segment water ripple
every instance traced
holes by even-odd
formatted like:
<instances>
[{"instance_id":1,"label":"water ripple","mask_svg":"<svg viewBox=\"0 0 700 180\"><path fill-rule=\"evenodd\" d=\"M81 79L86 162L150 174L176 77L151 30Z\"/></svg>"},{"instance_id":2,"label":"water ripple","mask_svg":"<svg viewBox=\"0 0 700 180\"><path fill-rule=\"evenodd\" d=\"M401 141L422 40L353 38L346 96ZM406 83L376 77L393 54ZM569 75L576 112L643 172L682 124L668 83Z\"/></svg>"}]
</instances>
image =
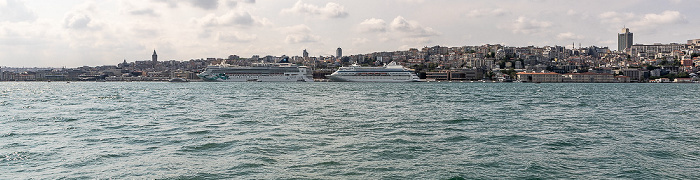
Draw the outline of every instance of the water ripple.
<instances>
[{"instance_id":1,"label":"water ripple","mask_svg":"<svg viewBox=\"0 0 700 180\"><path fill-rule=\"evenodd\" d=\"M121 82L90 83L0 82L0 155L1 179L337 179L698 179L700 153L699 112L692 108L700 104L698 84L547 84L501 83L190 83Z\"/></svg>"}]
</instances>

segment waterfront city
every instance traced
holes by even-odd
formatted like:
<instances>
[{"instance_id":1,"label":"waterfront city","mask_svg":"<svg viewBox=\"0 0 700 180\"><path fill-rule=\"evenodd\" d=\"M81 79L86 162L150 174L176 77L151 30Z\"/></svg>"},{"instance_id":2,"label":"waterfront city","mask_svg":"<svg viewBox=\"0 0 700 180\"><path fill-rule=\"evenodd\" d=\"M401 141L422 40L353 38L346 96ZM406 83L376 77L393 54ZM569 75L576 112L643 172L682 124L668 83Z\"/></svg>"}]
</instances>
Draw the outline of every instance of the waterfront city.
<instances>
[{"instance_id":1,"label":"waterfront city","mask_svg":"<svg viewBox=\"0 0 700 180\"><path fill-rule=\"evenodd\" d=\"M249 66L254 63L273 63L288 57L291 62L312 68L314 80L326 80L328 75L342 66L347 66L353 63L364 66L380 66L393 61L414 70L420 78L429 81L471 82L475 81L520 82L620 83L641 82L679 82L683 83L698 82L697 72L700 68L700 39L687 40L687 43L633 44L633 33L625 27L618 35L618 51L612 51L607 47L590 46L584 47L572 44L571 48L557 45L538 47L534 46L518 47L505 46L498 44L487 44L475 46L446 47L437 45L432 47L412 48L403 51L383 52L349 55L343 55L342 48L338 47L335 55L327 56L310 57L306 49L302 50L301 55L287 56L263 56L241 57L235 54L224 58L204 58L181 61L175 60L159 61L157 51L153 50L150 60L124 61L118 64L91 67L87 66L72 68L20 68L4 67L0 68L0 81L166 81L173 78L181 78L198 81L197 75L209 65L226 64L241 66Z\"/></svg>"}]
</instances>

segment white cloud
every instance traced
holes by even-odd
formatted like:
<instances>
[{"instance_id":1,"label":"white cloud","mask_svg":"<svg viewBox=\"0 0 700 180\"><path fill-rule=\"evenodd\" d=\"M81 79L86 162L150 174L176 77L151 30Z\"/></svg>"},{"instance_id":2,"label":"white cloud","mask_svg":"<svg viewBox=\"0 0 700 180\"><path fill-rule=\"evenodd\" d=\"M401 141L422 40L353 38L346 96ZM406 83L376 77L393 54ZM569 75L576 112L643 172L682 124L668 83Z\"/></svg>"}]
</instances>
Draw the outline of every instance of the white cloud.
<instances>
[{"instance_id":1,"label":"white cloud","mask_svg":"<svg viewBox=\"0 0 700 180\"><path fill-rule=\"evenodd\" d=\"M385 21L381 19L371 18L372 19L367 19L362 22L358 25L358 28L360 32L385 32L386 30L386 23Z\"/></svg>"},{"instance_id":2,"label":"white cloud","mask_svg":"<svg viewBox=\"0 0 700 180\"><path fill-rule=\"evenodd\" d=\"M573 21L585 20L589 20L589 19L591 16L590 12L587 11L581 12L571 9L570 9L566 11L566 15L569 16L571 16L571 18L576 18L574 19L570 19Z\"/></svg>"},{"instance_id":3,"label":"white cloud","mask_svg":"<svg viewBox=\"0 0 700 180\"><path fill-rule=\"evenodd\" d=\"M384 43L392 43L399 42L406 43L405 46L411 45L412 46L423 46L433 41L430 37L440 35L440 33L429 27L425 27L414 21L410 21L401 16L398 16L392 20L388 25L385 20L373 18L367 19L357 25L357 29L361 32L366 33L377 33L377 37L373 38L373 41ZM355 45L364 44L371 40L364 38L354 38L352 44Z\"/></svg>"},{"instance_id":4,"label":"white cloud","mask_svg":"<svg viewBox=\"0 0 700 180\"><path fill-rule=\"evenodd\" d=\"M487 9L477 9L469 11L466 15L466 16L471 18L488 17L499 17L508 14L508 11L504 9L498 8L494 9L490 9L486 8Z\"/></svg>"},{"instance_id":5,"label":"white cloud","mask_svg":"<svg viewBox=\"0 0 700 180\"><path fill-rule=\"evenodd\" d=\"M615 40L606 40L602 41L597 41L596 44L599 45L608 45L613 46L611 45L616 45L617 41Z\"/></svg>"},{"instance_id":6,"label":"white cloud","mask_svg":"<svg viewBox=\"0 0 700 180\"><path fill-rule=\"evenodd\" d=\"M155 8L147 6L148 5L140 4L138 7L134 5L128 1L121 1L121 11L127 14L131 15L140 16L145 16L158 17L161 15L154 10Z\"/></svg>"},{"instance_id":7,"label":"white cloud","mask_svg":"<svg viewBox=\"0 0 700 180\"><path fill-rule=\"evenodd\" d=\"M76 30L97 30L102 28L102 23L95 21L92 17L97 12L97 7L94 2L87 2L78 6L73 10L65 14L63 21L63 26L66 28Z\"/></svg>"},{"instance_id":8,"label":"white cloud","mask_svg":"<svg viewBox=\"0 0 700 180\"><path fill-rule=\"evenodd\" d=\"M570 32L566 32L564 33L560 33L555 37L560 40L580 40L585 38L584 36L575 34L575 33Z\"/></svg>"},{"instance_id":9,"label":"white cloud","mask_svg":"<svg viewBox=\"0 0 700 180\"><path fill-rule=\"evenodd\" d=\"M409 21L402 17L402 16L398 16L391 22L390 26L392 30L400 32L406 33L413 36L422 36L420 37L429 36L435 36L439 34L438 32L429 27L424 27L418 24L417 22L413 21Z\"/></svg>"},{"instance_id":10,"label":"white cloud","mask_svg":"<svg viewBox=\"0 0 700 180\"><path fill-rule=\"evenodd\" d=\"M426 1L424 0L394 0L395 2L400 3L415 4L423 3Z\"/></svg>"},{"instance_id":11,"label":"white cloud","mask_svg":"<svg viewBox=\"0 0 700 180\"><path fill-rule=\"evenodd\" d=\"M305 43L315 42L319 41L320 37L315 35L309 34L290 34L285 38L285 42L290 44Z\"/></svg>"},{"instance_id":12,"label":"white cloud","mask_svg":"<svg viewBox=\"0 0 700 180\"><path fill-rule=\"evenodd\" d=\"M233 42L250 42L257 39L257 35L253 34L249 34L251 35L240 33L241 32L225 33L220 32L216 34L218 35L217 36L220 41Z\"/></svg>"},{"instance_id":13,"label":"white cloud","mask_svg":"<svg viewBox=\"0 0 700 180\"><path fill-rule=\"evenodd\" d=\"M36 20L37 17L35 13L30 10L23 2L15 0L0 0L0 22L5 21L13 22L32 21Z\"/></svg>"},{"instance_id":14,"label":"white cloud","mask_svg":"<svg viewBox=\"0 0 700 180\"><path fill-rule=\"evenodd\" d=\"M159 32L158 30L154 28L150 28L141 26L138 26L131 28L131 32L137 37L142 38L146 38L157 37Z\"/></svg>"},{"instance_id":15,"label":"white cloud","mask_svg":"<svg viewBox=\"0 0 700 180\"><path fill-rule=\"evenodd\" d=\"M379 1L329 1L295 0L273 1L233 0L202 1L182 0L102 0L56 1L0 0L0 49L6 50L0 53L0 64L7 66L74 66L111 64L118 63L125 59L129 61L148 59L154 47L165 58L178 60L225 55L232 53L242 56L274 54L298 55L304 47L317 54L333 54L335 47L340 46L350 54L397 50L401 47L420 47L437 45L454 46L502 43L513 46L569 44L573 42L589 45L604 45L616 48L616 35L624 25L635 33L635 43L680 42L693 38L698 25L694 17L700 16L688 5L698 0L682 0L681 4L674 4L674 0L655 1L647 0L628 2L596 2L576 2L554 3L550 1L515 1L496 6L488 2L456 1L397 0ZM15 59L29 59L23 63ZM38 59L50 59L42 63ZM55 59L70 59L61 62ZM172 51L168 53L166 47L170 47Z\"/></svg>"},{"instance_id":16,"label":"white cloud","mask_svg":"<svg viewBox=\"0 0 700 180\"><path fill-rule=\"evenodd\" d=\"M629 27L635 31L652 32L661 27L671 25L685 24L689 22L688 21L685 16L678 11L664 11L658 14L653 13L645 14L638 15L633 13L619 13L610 11L612 12L606 12L599 15L601 22L609 24L619 26L617 27L624 26Z\"/></svg>"},{"instance_id":17,"label":"white cloud","mask_svg":"<svg viewBox=\"0 0 700 180\"><path fill-rule=\"evenodd\" d=\"M353 38L352 41L353 46L355 46L369 43L371 41L367 38Z\"/></svg>"},{"instance_id":18,"label":"white cloud","mask_svg":"<svg viewBox=\"0 0 700 180\"><path fill-rule=\"evenodd\" d=\"M282 28L282 32L286 34L285 42L289 44L305 43L316 42L320 40L320 36L315 35L311 34L311 30L308 26L301 24L299 25Z\"/></svg>"},{"instance_id":19,"label":"white cloud","mask_svg":"<svg viewBox=\"0 0 700 180\"><path fill-rule=\"evenodd\" d=\"M158 2L163 3L167 5L169 6L167 7L173 8L178 7L178 1L174 0L153 0L154 2Z\"/></svg>"},{"instance_id":20,"label":"white cloud","mask_svg":"<svg viewBox=\"0 0 700 180\"><path fill-rule=\"evenodd\" d=\"M665 25L674 24L680 24L687 23L685 16L683 16L680 12L676 11L665 11L660 14L646 14L640 19L631 23L634 26L642 26L644 27Z\"/></svg>"},{"instance_id":21,"label":"white cloud","mask_svg":"<svg viewBox=\"0 0 700 180\"><path fill-rule=\"evenodd\" d=\"M268 20L263 18L254 17L250 13L243 11L228 11L227 13L220 16L216 16L215 14L209 14L198 21L204 26L233 26L246 27L260 25L268 25L270 24Z\"/></svg>"},{"instance_id":22,"label":"white cloud","mask_svg":"<svg viewBox=\"0 0 700 180\"><path fill-rule=\"evenodd\" d=\"M512 32L514 33L531 34L548 31L547 30L547 28L551 27L553 23L546 21L540 21L535 19L531 19L521 16L515 21L515 22L512 26Z\"/></svg>"},{"instance_id":23,"label":"white cloud","mask_svg":"<svg viewBox=\"0 0 700 180\"><path fill-rule=\"evenodd\" d=\"M88 15L84 14L76 13L70 13L66 15L64 19L64 27L72 29L90 29L89 24L90 26L91 19Z\"/></svg>"},{"instance_id":24,"label":"white cloud","mask_svg":"<svg viewBox=\"0 0 700 180\"><path fill-rule=\"evenodd\" d=\"M42 33L27 31L23 25L23 27L1 26L0 30L0 45L14 46L18 46L35 45L40 43L44 39L31 38L37 36L38 36ZM0 24L1 25L5 24ZM4 51L7 52L9 51Z\"/></svg>"},{"instance_id":25,"label":"white cloud","mask_svg":"<svg viewBox=\"0 0 700 180\"><path fill-rule=\"evenodd\" d=\"M282 31L286 33L310 33L311 31L310 27L307 26L303 24L298 24L300 25L290 26L286 27L281 30Z\"/></svg>"},{"instance_id":26,"label":"white cloud","mask_svg":"<svg viewBox=\"0 0 700 180\"><path fill-rule=\"evenodd\" d=\"M250 4L254 4L256 0L189 0L185 1L171 0L153 0L153 1L167 4L169 8L174 8L179 7L179 4L184 3L185 3L194 7L199 8L205 10L216 10L222 5L229 8L233 8L237 6L239 2L247 3Z\"/></svg>"},{"instance_id":27,"label":"white cloud","mask_svg":"<svg viewBox=\"0 0 700 180\"><path fill-rule=\"evenodd\" d=\"M614 24L624 24L629 22L636 18L634 13L621 13L609 11L610 12L605 12L600 14L599 17L600 18L602 22Z\"/></svg>"},{"instance_id":28,"label":"white cloud","mask_svg":"<svg viewBox=\"0 0 700 180\"><path fill-rule=\"evenodd\" d=\"M297 1L292 8L284 9L283 8L282 13L295 13L321 16L327 18L344 18L348 16L348 12L346 11L344 7L339 4L332 2L326 3L325 7L321 7L311 4L306 4L301 1Z\"/></svg>"},{"instance_id":29,"label":"white cloud","mask_svg":"<svg viewBox=\"0 0 700 180\"><path fill-rule=\"evenodd\" d=\"M424 45L429 43L433 41L429 38L425 37L412 37L410 38L402 38L401 41L405 43L409 43L415 45Z\"/></svg>"}]
</instances>

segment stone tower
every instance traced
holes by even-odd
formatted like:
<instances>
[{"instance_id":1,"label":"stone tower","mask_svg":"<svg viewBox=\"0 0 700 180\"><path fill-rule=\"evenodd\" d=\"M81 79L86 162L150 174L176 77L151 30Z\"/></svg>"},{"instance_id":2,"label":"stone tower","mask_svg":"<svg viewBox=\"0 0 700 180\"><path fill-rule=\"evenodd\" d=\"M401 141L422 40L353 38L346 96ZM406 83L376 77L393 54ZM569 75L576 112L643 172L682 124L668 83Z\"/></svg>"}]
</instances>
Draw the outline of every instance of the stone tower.
<instances>
[{"instance_id":1,"label":"stone tower","mask_svg":"<svg viewBox=\"0 0 700 180\"><path fill-rule=\"evenodd\" d=\"M157 61L157 55L155 49L154 50L152 56L152 62L155 64Z\"/></svg>"}]
</instances>

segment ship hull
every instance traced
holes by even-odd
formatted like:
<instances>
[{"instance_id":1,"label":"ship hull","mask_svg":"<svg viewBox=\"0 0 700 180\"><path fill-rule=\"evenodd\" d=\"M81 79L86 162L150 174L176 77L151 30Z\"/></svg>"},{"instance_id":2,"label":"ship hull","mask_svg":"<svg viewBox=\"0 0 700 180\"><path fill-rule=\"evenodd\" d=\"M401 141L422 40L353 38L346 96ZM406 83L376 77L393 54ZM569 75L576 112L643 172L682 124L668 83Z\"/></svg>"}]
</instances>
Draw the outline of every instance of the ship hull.
<instances>
[{"instance_id":1,"label":"ship hull","mask_svg":"<svg viewBox=\"0 0 700 180\"><path fill-rule=\"evenodd\" d=\"M418 79L414 79L407 77L401 77L401 76L393 78L380 78L368 76L330 76L329 79L336 82L420 82L420 80Z\"/></svg>"},{"instance_id":2,"label":"ship hull","mask_svg":"<svg viewBox=\"0 0 700 180\"><path fill-rule=\"evenodd\" d=\"M215 79L207 78L201 78L205 81L212 82L312 82L314 81L310 78L301 76L279 76L259 75L250 75L246 76L229 76L229 78L213 78Z\"/></svg>"}]
</instances>

